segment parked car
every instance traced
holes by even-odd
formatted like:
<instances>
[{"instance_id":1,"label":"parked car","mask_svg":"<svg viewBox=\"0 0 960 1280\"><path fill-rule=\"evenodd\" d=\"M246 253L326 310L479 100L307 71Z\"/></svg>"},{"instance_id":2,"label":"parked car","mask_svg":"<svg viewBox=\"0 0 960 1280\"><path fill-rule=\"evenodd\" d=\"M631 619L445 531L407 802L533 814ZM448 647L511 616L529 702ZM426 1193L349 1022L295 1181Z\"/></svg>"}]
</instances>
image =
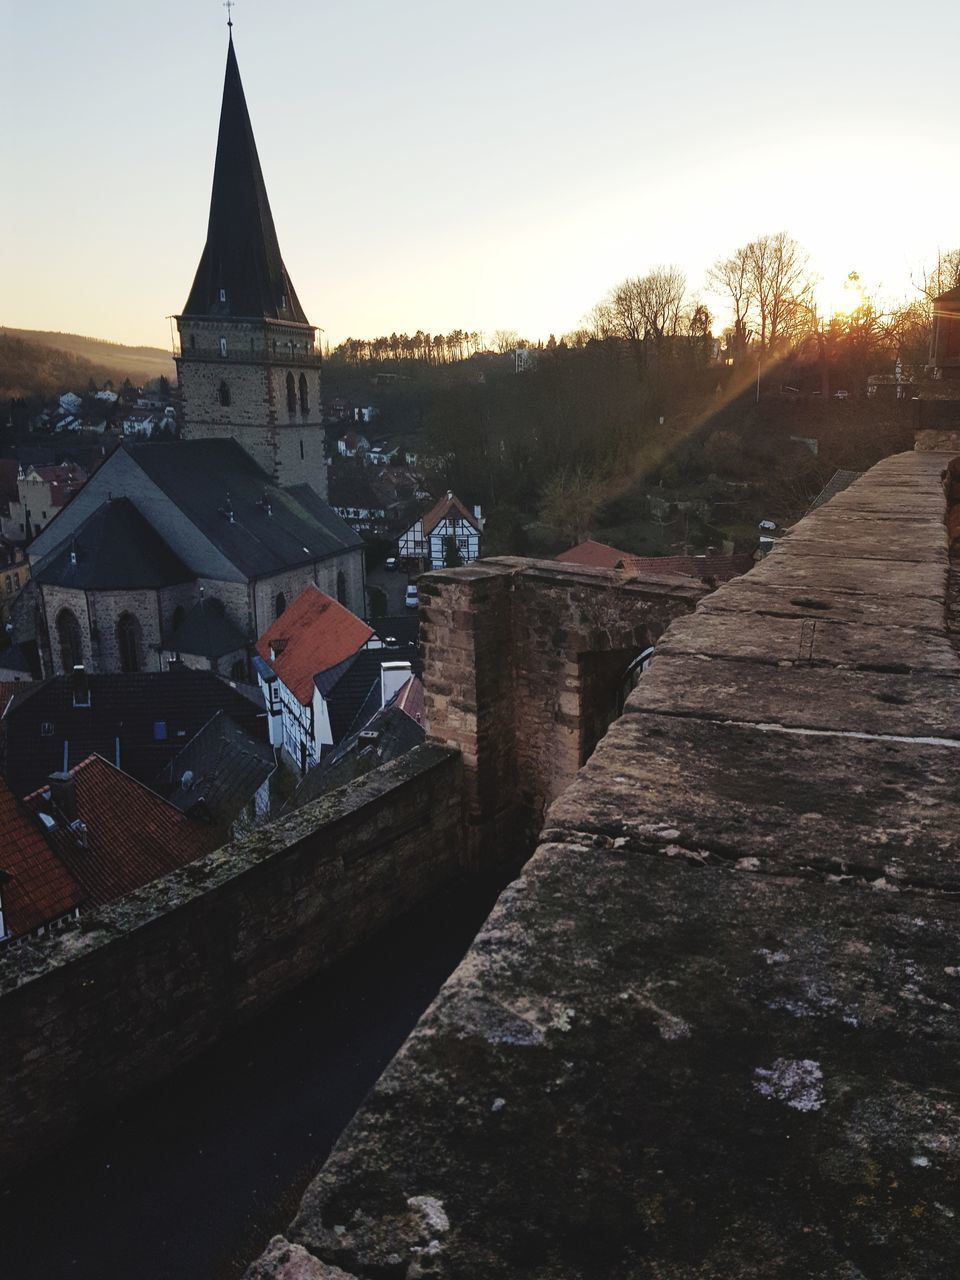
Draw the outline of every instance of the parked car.
<instances>
[{"instance_id":1,"label":"parked car","mask_svg":"<svg viewBox=\"0 0 960 1280\"><path fill-rule=\"evenodd\" d=\"M846 400L849 395L848 391L843 389L838 389L834 394L834 398L841 400Z\"/></svg>"},{"instance_id":2,"label":"parked car","mask_svg":"<svg viewBox=\"0 0 960 1280\"><path fill-rule=\"evenodd\" d=\"M389 571L396 571L398 562L396 556L390 556L386 558L384 568Z\"/></svg>"},{"instance_id":3,"label":"parked car","mask_svg":"<svg viewBox=\"0 0 960 1280\"><path fill-rule=\"evenodd\" d=\"M405 607L416 609L419 604L418 587L414 584L409 584L406 589L405 598Z\"/></svg>"}]
</instances>

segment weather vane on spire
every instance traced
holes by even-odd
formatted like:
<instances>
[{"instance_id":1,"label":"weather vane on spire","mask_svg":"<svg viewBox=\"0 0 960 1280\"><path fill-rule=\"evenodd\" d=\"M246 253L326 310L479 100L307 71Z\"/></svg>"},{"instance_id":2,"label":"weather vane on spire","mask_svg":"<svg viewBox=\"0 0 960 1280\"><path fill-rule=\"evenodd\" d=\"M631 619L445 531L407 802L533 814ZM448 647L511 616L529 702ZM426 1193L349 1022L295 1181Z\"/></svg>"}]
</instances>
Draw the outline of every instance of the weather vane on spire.
<instances>
[{"instance_id":1,"label":"weather vane on spire","mask_svg":"<svg viewBox=\"0 0 960 1280\"><path fill-rule=\"evenodd\" d=\"M232 17L232 9L237 0L224 0L224 6L228 13L228 28L232 31L233 24Z\"/></svg>"}]
</instances>

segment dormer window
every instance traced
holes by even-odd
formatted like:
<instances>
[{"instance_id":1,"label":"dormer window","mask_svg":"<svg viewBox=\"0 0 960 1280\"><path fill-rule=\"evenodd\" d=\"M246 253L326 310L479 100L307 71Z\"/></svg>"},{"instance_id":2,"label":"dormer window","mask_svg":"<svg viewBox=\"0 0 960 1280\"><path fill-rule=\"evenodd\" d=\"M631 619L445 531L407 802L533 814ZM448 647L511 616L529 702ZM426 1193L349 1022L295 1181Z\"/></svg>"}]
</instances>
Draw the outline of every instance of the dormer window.
<instances>
[{"instance_id":1,"label":"dormer window","mask_svg":"<svg viewBox=\"0 0 960 1280\"><path fill-rule=\"evenodd\" d=\"M280 309L285 310L287 306L286 294L282 294L280 301Z\"/></svg>"},{"instance_id":2,"label":"dormer window","mask_svg":"<svg viewBox=\"0 0 960 1280\"><path fill-rule=\"evenodd\" d=\"M224 358L227 356L227 340L225 336L221 336L219 340L221 357Z\"/></svg>"},{"instance_id":3,"label":"dormer window","mask_svg":"<svg viewBox=\"0 0 960 1280\"><path fill-rule=\"evenodd\" d=\"M219 291L219 299L220 303L226 303L226 290L221 288Z\"/></svg>"}]
</instances>

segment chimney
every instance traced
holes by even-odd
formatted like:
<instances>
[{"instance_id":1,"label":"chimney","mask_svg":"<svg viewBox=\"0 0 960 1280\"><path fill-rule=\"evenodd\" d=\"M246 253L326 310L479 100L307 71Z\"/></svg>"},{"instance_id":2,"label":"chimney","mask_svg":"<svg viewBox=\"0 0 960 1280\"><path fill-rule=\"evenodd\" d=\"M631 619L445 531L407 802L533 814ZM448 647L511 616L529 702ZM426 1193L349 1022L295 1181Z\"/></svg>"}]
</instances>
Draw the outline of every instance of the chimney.
<instances>
[{"instance_id":1,"label":"chimney","mask_svg":"<svg viewBox=\"0 0 960 1280\"><path fill-rule=\"evenodd\" d=\"M91 702L89 679L83 664L78 664L73 667L72 678L72 698L74 708L90 708Z\"/></svg>"},{"instance_id":2,"label":"chimney","mask_svg":"<svg viewBox=\"0 0 960 1280\"><path fill-rule=\"evenodd\" d=\"M57 772L50 775L49 780L50 795L52 804L56 807L69 824L77 820L76 780L69 772Z\"/></svg>"},{"instance_id":3,"label":"chimney","mask_svg":"<svg viewBox=\"0 0 960 1280\"><path fill-rule=\"evenodd\" d=\"M412 669L409 661L395 661L381 663L381 707L386 706L406 683L412 675Z\"/></svg>"}]
</instances>

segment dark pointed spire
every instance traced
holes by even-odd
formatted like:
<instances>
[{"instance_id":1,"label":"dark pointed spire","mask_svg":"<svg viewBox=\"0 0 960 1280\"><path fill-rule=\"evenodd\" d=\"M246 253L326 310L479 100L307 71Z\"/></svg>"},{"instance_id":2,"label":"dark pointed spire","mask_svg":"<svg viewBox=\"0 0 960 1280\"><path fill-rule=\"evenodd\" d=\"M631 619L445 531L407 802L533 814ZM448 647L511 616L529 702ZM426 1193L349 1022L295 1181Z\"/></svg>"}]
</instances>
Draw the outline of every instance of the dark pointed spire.
<instances>
[{"instance_id":1,"label":"dark pointed spire","mask_svg":"<svg viewBox=\"0 0 960 1280\"><path fill-rule=\"evenodd\" d=\"M206 244L183 314L189 316L259 317L308 323L282 261L239 72L231 34L228 49L218 142Z\"/></svg>"}]
</instances>

